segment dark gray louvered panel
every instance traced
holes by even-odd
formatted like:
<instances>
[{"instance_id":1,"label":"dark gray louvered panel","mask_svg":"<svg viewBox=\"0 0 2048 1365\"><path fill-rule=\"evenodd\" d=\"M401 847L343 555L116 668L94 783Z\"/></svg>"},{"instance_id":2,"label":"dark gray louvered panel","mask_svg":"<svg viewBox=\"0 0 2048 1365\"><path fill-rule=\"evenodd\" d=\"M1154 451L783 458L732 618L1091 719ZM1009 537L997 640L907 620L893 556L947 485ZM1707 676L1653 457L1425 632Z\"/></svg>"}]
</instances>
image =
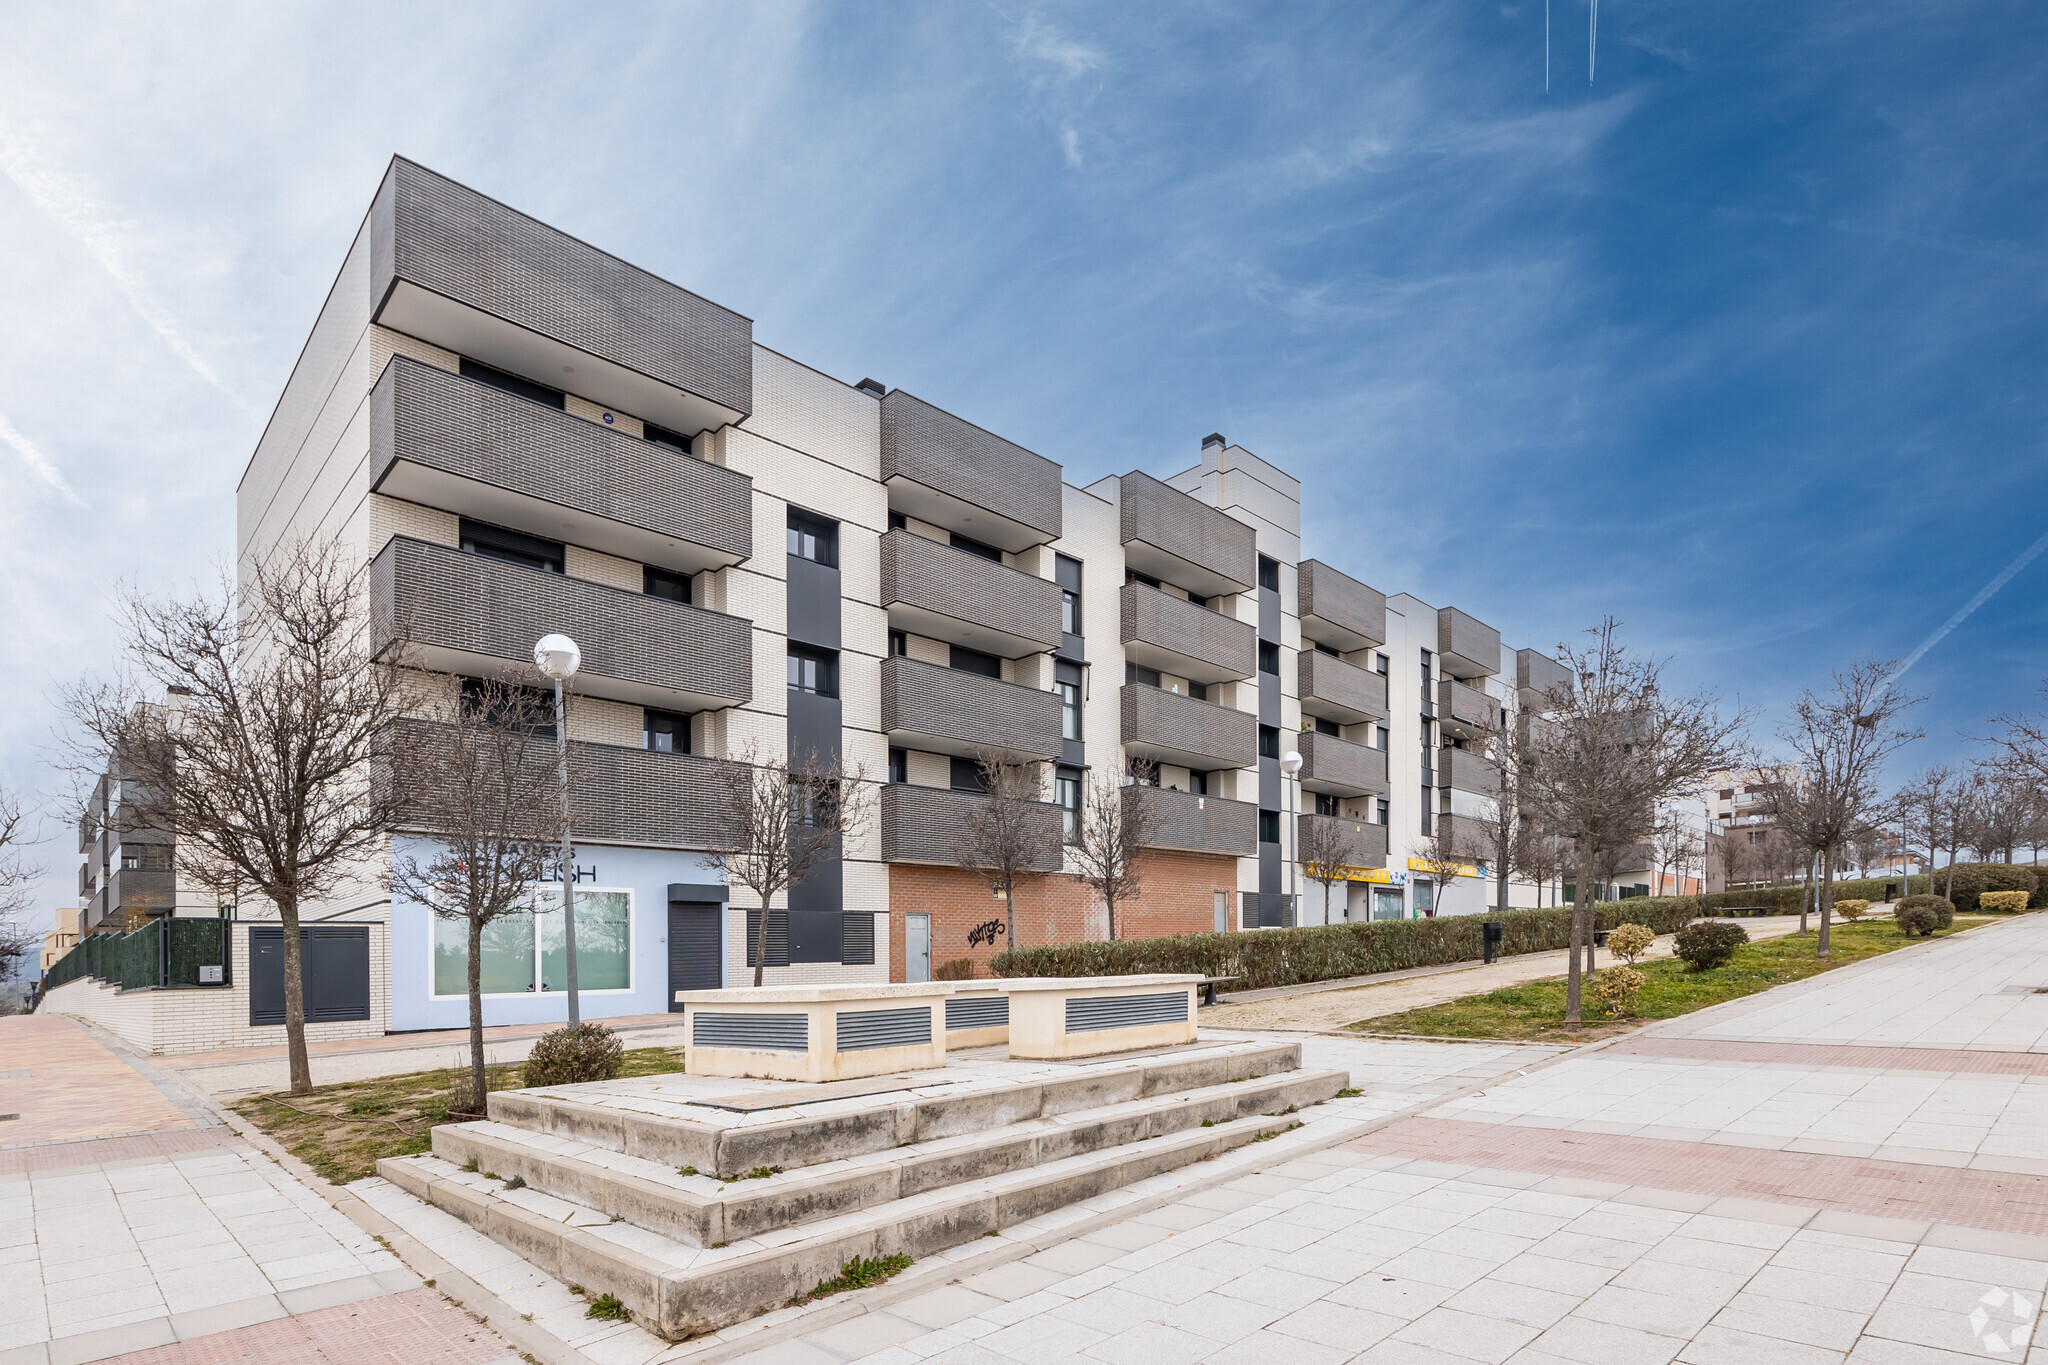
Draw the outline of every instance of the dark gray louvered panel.
<instances>
[{"instance_id":1,"label":"dark gray louvered panel","mask_svg":"<svg viewBox=\"0 0 2048 1365\"><path fill-rule=\"evenodd\" d=\"M999 1027L1006 1027L1009 1022L1009 1001L1007 995L988 998L949 999L946 1003L946 1027L950 1031Z\"/></svg>"},{"instance_id":2,"label":"dark gray louvered panel","mask_svg":"<svg viewBox=\"0 0 2048 1365\"><path fill-rule=\"evenodd\" d=\"M782 1014L700 1013L692 1014L692 1042L694 1046L767 1051L808 1051L808 1016L802 1013Z\"/></svg>"},{"instance_id":3,"label":"dark gray louvered panel","mask_svg":"<svg viewBox=\"0 0 2048 1365\"><path fill-rule=\"evenodd\" d=\"M932 1041L930 1011L928 1005L900 1009L841 1012L837 1017L837 1050L847 1052L893 1047L927 1045Z\"/></svg>"},{"instance_id":4,"label":"dark gray louvered panel","mask_svg":"<svg viewBox=\"0 0 2048 1365\"><path fill-rule=\"evenodd\" d=\"M1074 1033L1182 1022L1188 1019L1188 994L1184 989L1165 993L1123 996L1071 998L1066 1002L1065 1032Z\"/></svg>"}]
</instances>

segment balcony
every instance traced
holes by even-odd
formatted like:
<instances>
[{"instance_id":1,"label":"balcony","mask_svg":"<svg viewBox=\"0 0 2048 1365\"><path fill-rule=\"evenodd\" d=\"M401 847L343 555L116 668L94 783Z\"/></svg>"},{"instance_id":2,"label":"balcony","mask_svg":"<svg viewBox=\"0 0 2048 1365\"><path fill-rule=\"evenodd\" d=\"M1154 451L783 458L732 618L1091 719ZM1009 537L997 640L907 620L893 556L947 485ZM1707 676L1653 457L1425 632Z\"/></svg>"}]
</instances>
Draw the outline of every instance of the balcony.
<instances>
[{"instance_id":1,"label":"balcony","mask_svg":"<svg viewBox=\"0 0 2048 1365\"><path fill-rule=\"evenodd\" d=\"M1521 701L1526 708L1549 709L1554 696L1570 689L1572 681L1569 671L1555 660L1533 649L1524 648L1516 652L1516 679Z\"/></svg>"},{"instance_id":2,"label":"balcony","mask_svg":"<svg viewBox=\"0 0 2048 1365\"><path fill-rule=\"evenodd\" d=\"M1491 796L1499 790L1500 778L1498 766L1484 755L1474 750L1445 747L1439 749L1441 764L1438 770L1438 783L1454 789Z\"/></svg>"},{"instance_id":3,"label":"balcony","mask_svg":"<svg viewBox=\"0 0 2048 1365\"><path fill-rule=\"evenodd\" d=\"M884 660L881 669L881 724L894 744L925 751L972 757L985 752L1012 755L1020 759L1052 760L1062 752L1061 704L1058 694L899 656Z\"/></svg>"},{"instance_id":4,"label":"balcony","mask_svg":"<svg viewBox=\"0 0 2048 1365\"><path fill-rule=\"evenodd\" d=\"M1438 717L1443 731L1459 738L1475 739L1499 729L1503 720L1502 704L1478 688L1470 687L1449 677L1438 682Z\"/></svg>"},{"instance_id":5,"label":"balcony","mask_svg":"<svg viewBox=\"0 0 2048 1365\"><path fill-rule=\"evenodd\" d=\"M1126 798L1145 801L1151 825L1143 843L1146 848L1231 856L1251 856L1257 853L1257 807L1254 803L1148 786L1125 787Z\"/></svg>"},{"instance_id":6,"label":"balcony","mask_svg":"<svg viewBox=\"0 0 2048 1365\"><path fill-rule=\"evenodd\" d=\"M1439 814L1436 818L1444 849L1457 857L1475 862L1493 862L1495 833L1490 822L1473 817L1450 814Z\"/></svg>"},{"instance_id":7,"label":"balcony","mask_svg":"<svg viewBox=\"0 0 2048 1365\"><path fill-rule=\"evenodd\" d=\"M728 566L751 557L751 480L743 474L406 357L393 357L373 390L370 411L371 486L375 492L688 574Z\"/></svg>"},{"instance_id":8,"label":"balcony","mask_svg":"<svg viewBox=\"0 0 2048 1365\"><path fill-rule=\"evenodd\" d=\"M881 478L889 489L889 508L1013 553L1060 538L1064 524L1061 466L897 389L881 399Z\"/></svg>"},{"instance_id":9,"label":"balcony","mask_svg":"<svg viewBox=\"0 0 2048 1365\"><path fill-rule=\"evenodd\" d=\"M1386 751L1314 731L1305 731L1292 737L1304 762L1298 779L1305 790L1345 797L1355 797L1388 792Z\"/></svg>"},{"instance_id":10,"label":"balcony","mask_svg":"<svg viewBox=\"0 0 2048 1365\"><path fill-rule=\"evenodd\" d=\"M394 158L369 212L367 289L373 322L687 435L742 421L752 411L751 321L409 161Z\"/></svg>"},{"instance_id":11,"label":"balcony","mask_svg":"<svg viewBox=\"0 0 2048 1365\"><path fill-rule=\"evenodd\" d=\"M1388 850L1388 831L1386 826L1351 817L1303 814L1297 816L1298 848L1306 859L1307 852L1319 849L1322 839L1329 839L1330 849L1342 851L1337 861L1343 866L1360 869L1385 867Z\"/></svg>"},{"instance_id":12,"label":"balcony","mask_svg":"<svg viewBox=\"0 0 2048 1365\"><path fill-rule=\"evenodd\" d=\"M1130 582L1120 589L1121 637L1127 661L1201 684L1248 678L1256 669L1257 637L1256 627L1145 584Z\"/></svg>"},{"instance_id":13,"label":"balcony","mask_svg":"<svg viewBox=\"0 0 2048 1365\"><path fill-rule=\"evenodd\" d=\"M1202 771L1251 767L1257 762L1258 722L1255 715L1142 684L1126 684L1121 690L1121 726L1125 749L1130 755Z\"/></svg>"},{"instance_id":14,"label":"balcony","mask_svg":"<svg viewBox=\"0 0 2048 1365\"><path fill-rule=\"evenodd\" d=\"M725 843L720 814L722 799L720 759L577 741L568 745L572 777L572 829L579 842L706 851ZM449 726L419 719L396 721L395 745L402 751L416 751L443 742ZM417 810L399 821L398 829L432 834L433 822ZM533 759L552 773L555 762L553 743L542 741Z\"/></svg>"},{"instance_id":15,"label":"balcony","mask_svg":"<svg viewBox=\"0 0 2048 1365\"><path fill-rule=\"evenodd\" d=\"M1256 537L1252 527L1148 475L1134 472L1120 478L1120 535L1128 567L1206 597L1249 591L1256 581Z\"/></svg>"},{"instance_id":16,"label":"balcony","mask_svg":"<svg viewBox=\"0 0 2048 1365\"><path fill-rule=\"evenodd\" d=\"M1298 565L1298 612L1302 634L1307 639L1344 652L1384 643L1386 636L1385 595L1316 560L1305 560Z\"/></svg>"},{"instance_id":17,"label":"balcony","mask_svg":"<svg viewBox=\"0 0 2048 1365\"><path fill-rule=\"evenodd\" d=\"M497 676L511 667L530 668L533 643L552 630L571 634L584 653L576 684L578 693L667 710L692 711L738 706L751 698L751 624L746 620L657 597L520 566L405 537L394 537L371 565L371 599L375 644L380 652L404 643L418 666L453 673Z\"/></svg>"},{"instance_id":18,"label":"balcony","mask_svg":"<svg viewBox=\"0 0 2048 1365\"><path fill-rule=\"evenodd\" d=\"M118 917L130 911L146 913L167 913L176 906L176 874L173 868L118 868L110 875L106 892L108 912Z\"/></svg>"},{"instance_id":19,"label":"balcony","mask_svg":"<svg viewBox=\"0 0 2048 1365\"><path fill-rule=\"evenodd\" d=\"M1453 677L1465 679L1494 675L1500 671L1502 654L1498 631L1454 608L1446 607L1438 611L1438 655L1442 670Z\"/></svg>"},{"instance_id":20,"label":"balcony","mask_svg":"<svg viewBox=\"0 0 2048 1365\"><path fill-rule=\"evenodd\" d=\"M1056 583L951 547L904 529L894 529L881 537L880 563L882 603L888 609L890 627L1009 658L1051 650L1061 644L1061 590Z\"/></svg>"},{"instance_id":21,"label":"balcony","mask_svg":"<svg viewBox=\"0 0 2048 1365\"><path fill-rule=\"evenodd\" d=\"M1387 677L1333 656L1307 648L1298 653L1298 674L1301 709L1307 715L1348 725L1388 716Z\"/></svg>"},{"instance_id":22,"label":"balcony","mask_svg":"<svg viewBox=\"0 0 2048 1365\"><path fill-rule=\"evenodd\" d=\"M879 806L882 860L893 863L918 863L956 866L959 835L970 815L988 799L977 793L941 788L892 783L881 788ZM1030 803L1029 812L1041 851L1031 864L1033 872L1058 872L1062 864L1062 811L1051 803Z\"/></svg>"}]
</instances>

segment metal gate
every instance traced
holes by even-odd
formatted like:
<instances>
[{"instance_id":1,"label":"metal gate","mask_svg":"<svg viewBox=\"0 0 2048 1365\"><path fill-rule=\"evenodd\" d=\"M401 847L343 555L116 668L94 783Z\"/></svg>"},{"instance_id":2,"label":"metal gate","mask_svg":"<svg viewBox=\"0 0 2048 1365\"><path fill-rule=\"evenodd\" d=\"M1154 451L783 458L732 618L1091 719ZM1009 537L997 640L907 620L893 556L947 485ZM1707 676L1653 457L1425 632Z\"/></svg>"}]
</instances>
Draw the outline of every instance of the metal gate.
<instances>
[{"instance_id":1,"label":"metal gate","mask_svg":"<svg viewBox=\"0 0 2048 1365\"><path fill-rule=\"evenodd\" d=\"M676 991L714 989L722 986L720 918L721 906L714 902L670 902L668 909L669 1012L682 1012L684 1007L674 1001Z\"/></svg>"},{"instance_id":2,"label":"metal gate","mask_svg":"<svg viewBox=\"0 0 2048 1365\"><path fill-rule=\"evenodd\" d=\"M302 925L299 930L305 1020L309 1023L370 1020L369 925ZM282 925L250 924L250 1022L252 1026L282 1025L285 1021L284 940Z\"/></svg>"}]
</instances>

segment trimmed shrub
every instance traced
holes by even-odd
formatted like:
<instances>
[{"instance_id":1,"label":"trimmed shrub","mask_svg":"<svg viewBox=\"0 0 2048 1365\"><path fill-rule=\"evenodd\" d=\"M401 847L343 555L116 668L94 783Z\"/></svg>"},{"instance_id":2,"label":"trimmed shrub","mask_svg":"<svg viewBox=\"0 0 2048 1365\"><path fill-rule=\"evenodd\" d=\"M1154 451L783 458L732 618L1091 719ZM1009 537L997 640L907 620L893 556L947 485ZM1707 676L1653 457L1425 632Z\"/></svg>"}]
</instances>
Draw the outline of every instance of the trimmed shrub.
<instances>
[{"instance_id":1,"label":"trimmed shrub","mask_svg":"<svg viewBox=\"0 0 2048 1365\"><path fill-rule=\"evenodd\" d=\"M1795 915L1799 909L1802 885L1796 884L1716 893L1697 897L1632 898L1624 902L1602 902L1598 908L1604 910L1610 907L1625 912L1625 918L1660 924L1678 907L1689 907L1693 917L1725 917L1729 909L1762 907L1778 914ZM1884 900L1887 883L1894 886L1904 884L1908 893L1928 891L1925 875L1908 877L1838 880L1834 885L1838 905L1841 898L1861 898L1874 904Z\"/></svg>"},{"instance_id":2,"label":"trimmed shrub","mask_svg":"<svg viewBox=\"0 0 2048 1365\"><path fill-rule=\"evenodd\" d=\"M1893 912L1894 919L1903 933L1929 935L1952 924L1955 911L1952 903L1942 897L1920 894L1904 898L1895 904Z\"/></svg>"},{"instance_id":3,"label":"trimmed shrub","mask_svg":"<svg viewBox=\"0 0 2048 1365\"><path fill-rule=\"evenodd\" d=\"M1504 925L1503 954L1510 955L1561 949L1569 946L1571 910L1562 907L1408 920L1358 921L1330 925L1110 941L1069 942L1007 950L992 959L993 974L1005 977L1091 976L1158 973L1193 973L1240 978L1237 989L1260 989L1482 958L1482 923L1493 918ZM1594 929L1613 929L1626 919L1669 934L1693 914L1691 899L1667 898L1661 903L1641 898L1594 907Z\"/></svg>"},{"instance_id":4,"label":"trimmed shrub","mask_svg":"<svg viewBox=\"0 0 2048 1365\"><path fill-rule=\"evenodd\" d=\"M1608 934L1607 946L1611 952L1632 964L1653 944L1656 936L1654 931L1643 925L1630 922L1621 924Z\"/></svg>"},{"instance_id":5,"label":"trimmed shrub","mask_svg":"<svg viewBox=\"0 0 2048 1365\"><path fill-rule=\"evenodd\" d=\"M2032 869L2020 865L1999 863L1956 864L1951 883L1948 872L1939 874L1954 908L1968 912L1979 908L1979 898L1985 891L2021 891L2032 895L2038 888L2038 881Z\"/></svg>"},{"instance_id":6,"label":"trimmed shrub","mask_svg":"<svg viewBox=\"0 0 2048 1365\"><path fill-rule=\"evenodd\" d=\"M613 1079L623 1063L623 1045L609 1028L599 1023L585 1022L572 1027L564 1027L545 1034L537 1040L522 1070L522 1082L527 1087L576 1084Z\"/></svg>"},{"instance_id":7,"label":"trimmed shrub","mask_svg":"<svg viewBox=\"0 0 2048 1365\"><path fill-rule=\"evenodd\" d=\"M1595 972L1590 982L1593 998L1598 1001L1610 1017L1621 1018L1628 1016L1646 980L1643 974L1632 967L1616 965Z\"/></svg>"},{"instance_id":8,"label":"trimmed shrub","mask_svg":"<svg viewBox=\"0 0 2048 1365\"><path fill-rule=\"evenodd\" d=\"M1833 906L1834 913L1849 921L1855 921L1868 911L1870 902L1866 899L1856 898L1836 899Z\"/></svg>"},{"instance_id":9,"label":"trimmed shrub","mask_svg":"<svg viewBox=\"0 0 2048 1365\"><path fill-rule=\"evenodd\" d=\"M1722 966L1731 960L1737 949L1749 941L1747 931L1736 922L1703 919L1694 922L1679 930L1674 939L1674 952L1696 971L1711 970Z\"/></svg>"},{"instance_id":10,"label":"trimmed shrub","mask_svg":"<svg viewBox=\"0 0 2048 1365\"><path fill-rule=\"evenodd\" d=\"M1982 891L1979 896L1979 909L1984 912L1999 913L2017 913L2028 909L2031 893L2018 890Z\"/></svg>"},{"instance_id":11,"label":"trimmed shrub","mask_svg":"<svg viewBox=\"0 0 2048 1365\"><path fill-rule=\"evenodd\" d=\"M2048 864L2036 863L2031 870L2035 872L2038 885L2029 900L2029 909L2048 909Z\"/></svg>"},{"instance_id":12,"label":"trimmed shrub","mask_svg":"<svg viewBox=\"0 0 2048 1365\"><path fill-rule=\"evenodd\" d=\"M963 957L949 960L940 963L933 969L932 978L937 981L961 981L974 979L975 972L973 959Z\"/></svg>"}]
</instances>

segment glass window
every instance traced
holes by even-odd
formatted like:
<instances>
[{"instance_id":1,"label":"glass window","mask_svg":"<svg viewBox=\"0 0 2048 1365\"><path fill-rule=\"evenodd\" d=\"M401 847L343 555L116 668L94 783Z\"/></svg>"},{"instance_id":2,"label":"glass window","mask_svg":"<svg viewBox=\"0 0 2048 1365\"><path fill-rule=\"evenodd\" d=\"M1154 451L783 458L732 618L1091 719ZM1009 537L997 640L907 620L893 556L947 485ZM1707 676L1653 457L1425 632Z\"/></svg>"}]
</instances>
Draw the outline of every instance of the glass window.
<instances>
[{"instance_id":1,"label":"glass window","mask_svg":"<svg viewBox=\"0 0 2048 1365\"><path fill-rule=\"evenodd\" d=\"M1262 810L1259 814L1259 841L1267 843L1280 843L1280 813L1276 811L1268 811Z\"/></svg>"},{"instance_id":2,"label":"glass window","mask_svg":"<svg viewBox=\"0 0 2048 1365\"><path fill-rule=\"evenodd\" d=\"M1056 770L1055 791L1056 804L1061 808L1064 834L1070 840L1078 836L1080 825L1082 790L1082 775L1080 769L1061 767Z\"/></svg>"},{"instance_id":3,"label":"glass window","mask_svg":"<svg viewBox=\"0 0 2048 1365\"><path fill-rule=\"evenodd\" d=\"M649 709L644 712L644 733L645 749L652 751L688 754L690 750L690 718L686 715Z\"/></svg>"},{"instance_id":4,"label":"glass window","mask_svg":"<svg viewBox=\"0 0 2048 1365\"><path fill-rule=\"evenodd\" d=\"M1002 674L1001 659L997 656L954 644L950 648L949 661L951 668L986 677L1000 679Z\"/></svg>"},{"instance_id":5,"label":"glass window","mask_svg":"<svg viewBox=\"0 0 2048 1365\"><path fill-rule=\"evenodd\" d=\"M684 454L691 454L692 438L675 431L649 423L644 423L644 436L647 441L659 444Z\"/></svg>"},{"instance_id":6,"label":"glass window","mask_svg":"<svg viewBox=\"0 0 2048 1365\"><path fill-rule=\"evenodd\" d=\"M979 761L972 758L955 756L950 759L950 785L952 789L962 791L983 792L987 790L986 778Z\"/></svg>"},{"instance_id":7,"label":"glass window","mask_svg":"<svg viewBox=\"0 0 2048 1365\"><path fill-rule=\"evenodd\" d=\"M837 697L837 653L791 644L788 648L787 679L788 689L828 697Z\"/></svg>"},{"instance_id":8,"label":"glass window","mask_svg":"<svg viewBox=\"0 0 2048 1365\"><path fill-rule=\"evenodd\" d=\"M1063 589L1062 596L1062 631L1067 634L1079 635L1084 633L1081 628L1080 596L1078 592Z\"/></svg>"},{"instance_id":9,"label":"glass window","mask_svg":"<svg viewBox=\"0 0 2048 1365\"><path fill-rule=\"evenodd\" d=\"M891 657L907 657L907 631L891 629L888 635L888 651Z\"/></svg>"},{"instance_id":10,"label":"glass window","mask_svg":"<svg viewBox=\"0 0 2048 1365\"><path fill-rule=\"evenodd\" d=\"M1376 652L1373 657L1373 670L1383 676L1388 674L1390 666L1389 656L1382 652Z\"/></svg>"},{"instance_id":11,"label":"glass window","mask_svg":"<svg viewBox=\"0 0 2048 1365\"><path fill-rule=\"evenodd\" d=\"M578 888L575 894L578 984L579 991L621 990L630 989L630 891ZM559 887L541 887L536 889L534 923L543 990L556 991L566 989L567 971Z\"/></svg>"},{"instance_id":12,"label":"glass window","mask_svg":"<svg viewBox=\"0 0 2048 1365\"><path fill-rule=\"evenodd\" d=\"M559 410L565 409L565 400L563 392L465 357L460 360L459 371L463 377Z\"/></svg>"},{"instance_id":13,"label":"glass window","mask_svg":"<svg viewBox=\"0 0 2048 1365\"><path fill-rule=\"evenodd\" d=\"M1374 823L1384 826L1390 822L1390 803L1386 797L1375 798L1375 808Z\"/></svg>"},{"instance_id":14,"label":"glass window","mask_svg":"<svg viewBox=\"0 0 2048 1365\"><path fill-rule=\"evenodd\" d=\"M1083 738L1080 686L1075 682L1061 681L1056 683L1055 687L1061 698L1062 712L1062 735L1065 740L1079 740Z\"/></svg>"},{"instance_id":15,"label":"glass window","mask_svg":"<svg viewBox=\"0 0 2048 1365\"><path fill-rule=\"evenodd\" d=\"M1276 675L1280 672L1279 651L1279 644L1261 641L1258 647L1258 671Z\"/></svg>"},{"instance_id":16,"label":"glass window","mask_svg":"<svg viewBox=\"0 0 2048 1365\"><path fill-rule=\"evenodd\" d=\"M561 543L541 539L503 528L464 519L459 524L459 548L465 552L545 572L560 574L564 571L564 547Z\"/></svg>"},{"instance_id":17,"label":"glass window","mask_svg":"<svg viewBox=\"0 0 2048 1365\"><path fill-rule=\"evenodd\" d=\"M690 576L647 565L644 569L644 593L686 604L693 602L692 583Z\"/></svg>"},{"instance_id":18,"label":"glass window","mask_svg":"<svg viewBox=\"0 0 2048 1365\"><path fill-rule=\"evenodd\" d=\"M1258 558L1258 586L1263 589L1279 591L1279 561L1261 554Z\"/></svg>"},{"instance_id":19,"label":"glass window","mask_svg":"<svg viewBox=\"0 0 2048 1365\"><path fill-rule=\"evenodd\" d=\"M789 555L806 559L827 567L837 566L837 522L790 506L787 515L787 551Z\"/></svg>"},{"instance_id":20,"label":"glass window","mask_svg":"<svg viewBox=\"0 0 2048 1365\"><path fill-rule=\"evenodd\" d=\"M887 753L888 765L888 782L900 784L907 782L907 752L900 748L890 748Z\"/></svg>"},{"instance_id":21,"label":"glass window","mask_svg":"<svg viewBox=\"0 0 2048 1365\"><path fill-rule=\"evenodd\" d=\"M999 564L1003 562L1001 549L955 532L950 534L950 542L952 547L967 553Z\"/></svg>"},{"instance_id":22,"label":"glass window","mask_svg":"<svg viewBox=\"0 0 2048 1365\"><path fill-rule=\"evenodd\" d=\"M460 686L460 705L465 718L510 729L525 726L535 738L555 738L554 705L551 693L535 688L516 688L476 678L462 678Z\"/></svg>"},{"instance_id":23,"label":"glass window","mask_svg":"<svg viewBox=\"0 0 2048 1365\"><path fill-rule=\"evenodd\" d=\"M1259 726L1259 755L1264 758L1272 758L1277 759L1280 755L1280 732L1277 727L1267 726Z\"/></svg>"},{"instance_id":24,"label":"glass window","mask_svg":"<svg viewBox=\"0 0 2048 1365\"><path fill-rule=\"evenodd\" d=\"M891 510L888 515L888 528L894 530L908 530L907 515L899 511Z\"/></svg>"},{"instance_id":25,"label":"glass window","mask_svg":"<svg viewBox=\"0 0 2048 1365\"><path fill-rule=\"evenodd\" d=\"M1126 683L1131 684L1140 684L1156 688L1161 686L1161 676L1159 670L1138 665L1127 661L1126 672Z\"/></svg>"},{"instance_id":26,"label":"glass window","mask_svg":"<svg viewBox=\"0 0 2048 1365\"><path fill-rule=\"evenodd\" d=\"M484 927L481 938L481 991L485 994L516 994L531 991L535 984L534 927L531 911L522 909L495 919ZM434 994L441 996L467 996L467 920L434 916Z\"/></svg>"}]
</instances>

